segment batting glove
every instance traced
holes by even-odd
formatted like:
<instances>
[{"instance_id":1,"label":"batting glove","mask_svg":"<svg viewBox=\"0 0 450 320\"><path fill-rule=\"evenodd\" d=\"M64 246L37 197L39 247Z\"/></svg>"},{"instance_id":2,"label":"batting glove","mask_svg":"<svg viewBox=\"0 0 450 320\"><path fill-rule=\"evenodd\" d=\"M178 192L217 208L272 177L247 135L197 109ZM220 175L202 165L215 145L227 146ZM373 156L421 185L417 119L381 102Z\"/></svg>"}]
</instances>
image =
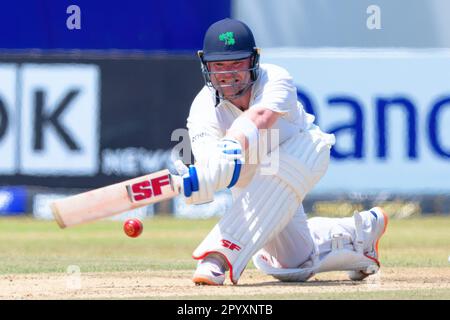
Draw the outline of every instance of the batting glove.
<instances>
[{"instance_id":1,"label":"batting glove","mask_svg":"<svg viewBox=\"0 0 450 320\"><path fill-rule=\"evenodd\" d=\"M191 204L200 204L210 202L214 200L214 193L225 188L231 188L237 183L241 171L241 167L244 162L242 154L242 148L239 142L233 139L226 138L219 141L216 149L212 152L210 157L204 163L192 165L187 168L182 164L176 162L175 166L182 179L182 189L186 199L186 203Z\"/></svg>"}]
</instances>

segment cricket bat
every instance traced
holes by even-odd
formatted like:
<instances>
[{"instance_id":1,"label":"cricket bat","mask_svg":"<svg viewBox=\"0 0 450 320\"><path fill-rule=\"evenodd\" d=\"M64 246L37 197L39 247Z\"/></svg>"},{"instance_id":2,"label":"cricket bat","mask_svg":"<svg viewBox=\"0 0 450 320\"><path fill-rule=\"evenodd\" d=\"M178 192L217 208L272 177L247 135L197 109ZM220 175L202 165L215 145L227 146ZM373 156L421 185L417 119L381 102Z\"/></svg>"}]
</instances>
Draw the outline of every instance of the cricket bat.
<instances>
[{"instance_id":1,"label":"cricket bat","mask_svg":"<svg viewBox=\"0 0 450 320\"><path fill-rule=\"evenodd\" d=\"M54 201L50 205L56 221L61 228L68 227L112 216L130 210L172 198L176 196L180 193L179 183L176 181L179 176L173 175L166 169L160 171L125 181Z\"/></svg>"}]
</instances>

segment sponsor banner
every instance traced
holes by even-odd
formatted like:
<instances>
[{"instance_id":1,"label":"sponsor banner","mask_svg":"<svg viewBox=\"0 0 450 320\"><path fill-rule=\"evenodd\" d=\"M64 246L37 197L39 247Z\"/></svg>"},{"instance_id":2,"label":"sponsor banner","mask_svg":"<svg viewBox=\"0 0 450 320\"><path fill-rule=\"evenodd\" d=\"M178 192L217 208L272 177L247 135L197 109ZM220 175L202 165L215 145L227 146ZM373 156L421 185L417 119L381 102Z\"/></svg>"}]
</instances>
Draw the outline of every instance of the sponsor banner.
<instances>
[{"instance_id":1,"label":"sponsor banner","mask_svg":"<svg viewBox=\"0 0 450 320\"><path fill-rule=\"evenodd\" d=\"M60 175L91 176L97 174L99 167L99 126L100 110L98 93L99 79L99 69L97 65L73 64L24 64L17 69L21 79L21 116L19 140L20 152L19 172L26 175Z\"/></svg>"},{"instance_id":2,"label":"sponsor banner","mask_svg":"<svg viewBox=\"0 0 450 320\"><path fill-rule=\"evenodd\" d=\"M152 218L154 215L154 205L150 205L143 207L134 209L108 218L108 220L119 221L124 221L131 218L137 218L141 220L148 218Z\"/></svg>"},{"instance_id":3,"label":"sponsor banner","mask_svg":"<svg viewBox=\"0 0 450 320\"><path fill-rule=\"evenodd\" d=\"M50 56L24 57L0 56L0 150L2 157L0 164L0 185L24 185L65 188L96 188L163 169L172 167L172 148L181 141L188 138L187 133L172 135L185 127L191 102L204 84L196 56L142 56L129 58L91 57Z\"/></svg>"},{"instance_id":4,"label":"sponsor banner","mask_svg":"<svg viewBox=\"0 0 450 320\"><path fill-rule=\"evenodd\" d=\"M77 53L84 50L105 50L139 52L143 50L162 51L188 51L194 53L202 46L203 34L211 24L231 14L231 0L212 1L208 0L187 1L183 0L153 1L143 0L123 1L118 5L113 5L109 2L84 0L70 1L39 0L22 2L8 1L2 1L2 7L0 23L1 36L0 49L30 49L34 48L42 50L76 50Z\"/></svg>"},{"instance_id":5,"label":"sponsor banner","mask_svg":"<svg viewBox=\"0 0 450 320\"><path fill-rule=\"evenodd\" d=\"M346 192L437 193L448 193L450 189L450 141L445 137L450 137L450 87L448 79L450 72L450 51L354 50L264 50L261 62L278 64L289 70L297 87L298 96L308 111L316 115L316 122L324 131L336 134L337 142L332 151L332 160L326 175L319 183L314 192L342 191Z\"/></svg>"}]
</instances>

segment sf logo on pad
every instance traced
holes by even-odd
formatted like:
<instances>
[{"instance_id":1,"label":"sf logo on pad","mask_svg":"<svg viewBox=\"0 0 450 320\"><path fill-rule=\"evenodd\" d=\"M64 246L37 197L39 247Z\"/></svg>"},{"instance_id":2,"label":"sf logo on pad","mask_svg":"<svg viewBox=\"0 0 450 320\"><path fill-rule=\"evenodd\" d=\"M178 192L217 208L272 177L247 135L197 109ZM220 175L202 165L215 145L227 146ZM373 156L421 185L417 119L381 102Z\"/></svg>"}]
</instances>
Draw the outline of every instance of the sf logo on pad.
<instances>
[{"instance_id":1,"label":"sf logo on pad","mask_svg":"<svg viewBox=\"0 0 450 320\"><path fill-rule=\"evenodd\" d=\"M223 247L230 249L232 252L233 250L240 251L241 249L242 248L238 245L228 240L224 239L222 239L221 242Z\"/></svg>"}]
</instances>

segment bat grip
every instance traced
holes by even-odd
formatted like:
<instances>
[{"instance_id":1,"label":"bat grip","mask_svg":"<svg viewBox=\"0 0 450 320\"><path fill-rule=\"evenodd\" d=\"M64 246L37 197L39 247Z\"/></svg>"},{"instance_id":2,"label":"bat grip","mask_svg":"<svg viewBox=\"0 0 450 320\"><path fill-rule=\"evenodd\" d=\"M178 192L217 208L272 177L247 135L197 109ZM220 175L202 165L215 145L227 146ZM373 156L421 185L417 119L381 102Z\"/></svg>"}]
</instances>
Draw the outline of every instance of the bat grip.
<instances>
[{"instance_id":1,"label":"bat grip","mask_svg":"<svg viewBox=\"0 0 450 320\"><path fill-rule=\"evenodd\" d=\"M188 169L180 159L179 159L174 162L175 168L180 176L184 176L182 175L189 173L189 171Z\"/></svg>"}]
</instances>

